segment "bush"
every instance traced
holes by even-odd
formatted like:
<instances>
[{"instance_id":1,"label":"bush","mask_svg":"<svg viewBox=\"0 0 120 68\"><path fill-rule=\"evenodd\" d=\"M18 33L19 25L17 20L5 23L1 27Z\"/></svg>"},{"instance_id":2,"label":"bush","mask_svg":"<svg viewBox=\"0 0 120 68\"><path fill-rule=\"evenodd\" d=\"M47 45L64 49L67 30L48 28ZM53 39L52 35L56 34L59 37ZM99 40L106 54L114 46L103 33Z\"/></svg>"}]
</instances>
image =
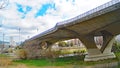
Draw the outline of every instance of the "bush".
<instances>
[{"instance_id":1,"label":"bush","mask_svg":"<svg viewBox=\"0 0 120 68\"><path fill-rule=\"evenodd\" d=\"M45 51L41 53L44 53L40 55L43 57L51 63L54 63L55 62L55 58L59 57L60 51L53 51L50 49L46 49L48 50L43 50Z\"/></svg>"},{"instance_id":2,"label":"bush","mask_svg":"<svg viewBox=\"0 0 120 68\"><path fill-rule=\"evenodd\" d=\"M75 54L83 55L87 52L86 49L81 49L76 51L72 52Z\"/></svg>"},{"instance_id":3,"label":"bush","mask_svg":"<svg viewBox=\"0 0 120 68\"><path fill-rule=\"evenodd\" d=\"M33 41L30 42L28 42L24 43L23 47L22 48L26 51L27 55L27 59L37 59L41 58L40 54L41 56L41 49L39 48L41 48L39 44L39 42Z\"/></svg>"},{"instance_id":4,"label":"bush","mask_svg":"<svg viewBox=\"0 0 120 68\"><path fill-rule=\"evenodd\" d=\"M71 47L74 46L73 42L69 42L71 43L69 44Z\"/></svg>"},{"instance_id":5,"label":"bush","mask_svg":"<svg viewBox=\"0 0 120 68\"><path fill-rule=\"evenodd\" d=\"M25 50L24 49L20 49L16 51L16 54L19 59L26 59L27 58L27 54Z\"/></svg>"},{"instance_id":6,"label":"bush","mask_svg":"<svg viewBox=\"0 0 120 68\"><path fill-rule=\"evenodd\" d=\"M8 53L12 53L13 51L12 47L11 49L10 47L8 50Z\"/></svg>"},{"instance_id":7,"label":"bush","mask_svg":"<svg viewBox=\"0 0 120 68\"><path fill-rule=\"evenodd\" d=\"M47 58L51 58L49 59L54 58L60 57L59 56L61 52L62 51L58 50L56 51L52 49L52 47L51 45L48 49L44 49L40 51L41 58L42 57Z\"/></svg>"},{"instance_id":8,"label":"bush","mask_svg":"<svg viewBox=\"0 0 120 68\"><path fill-rule=\"evenodd\" d=\"M61 42L58 42L58 44L60 47L64 47L67 46L67 43L63 41L59 41Z\"/></svg>"},{"instance_id":9,"label":"bush","mask_svg":"<svg viewBox=\"0 0 120 68\"><path fill-rule=\"evenodd\" d=\"M112 48L112 52L120 52L120 42L116 41L112 44L114 45Z\"/></svg>"}]
</instances>

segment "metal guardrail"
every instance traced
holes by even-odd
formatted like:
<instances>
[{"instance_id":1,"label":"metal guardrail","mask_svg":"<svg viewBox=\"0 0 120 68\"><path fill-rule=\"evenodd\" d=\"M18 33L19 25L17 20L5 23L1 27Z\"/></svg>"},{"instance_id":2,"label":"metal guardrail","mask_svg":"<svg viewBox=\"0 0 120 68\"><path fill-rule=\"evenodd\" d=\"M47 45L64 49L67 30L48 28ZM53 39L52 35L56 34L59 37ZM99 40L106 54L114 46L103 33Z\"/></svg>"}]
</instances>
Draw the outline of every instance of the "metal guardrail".
<instances>
[{"instance_id":1,"label":"metal guardrail","mask_svg":"<svg viewBox=\"0 0 120 68\"><path fill-rule=\"evenodd\" d=\"M51 33L54 31L55 31L55 27L50 29L46 31L45 31L39 35L42 35L40 36L45 35Z\"/></svg>"},{"instance_id":2,"label":"metal guardrail","mask_svg":"<svg viewBox=\"0 0 120 68\"><path fill-rule=\"evenodd\" d=\"M51 33L55 31L57 29L54 27L52 28L47 30L33 37L27 40L32 40L37 39L37 38Z\"/></svg>"},{"instance_id":3,"label":"metal guardrail","mask_svg":"<svg viewBox=\"0 0 120 68\"><path fill-rule=\"evenodd\" d=\"M58 26L66 24L81 18L86 17L86 16L101 10L113 5L120 2L120 0L113 0L111 1L106 3L95 8L82 14L75 17L71 19L60 22L59 22L55 25L59 25Z\"/></svg>"}]
</instances>

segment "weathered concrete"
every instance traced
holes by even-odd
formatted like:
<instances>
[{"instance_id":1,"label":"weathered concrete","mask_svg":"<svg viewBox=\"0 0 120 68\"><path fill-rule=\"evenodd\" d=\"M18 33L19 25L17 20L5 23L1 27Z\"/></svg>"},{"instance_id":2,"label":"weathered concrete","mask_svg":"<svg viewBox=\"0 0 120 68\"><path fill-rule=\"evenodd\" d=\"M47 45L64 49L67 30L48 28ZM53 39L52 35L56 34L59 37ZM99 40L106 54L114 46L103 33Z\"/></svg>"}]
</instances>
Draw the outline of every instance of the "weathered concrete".
<instances>
[{"instance_id":1,"label":"weathered concrete","mask_svg":"<svg viewBox=\"0 0 120 68\"><path fill-rule=\"evenodd\" d=\"M114 41L114 38L109 41L103 41L106 43L107 42L109 43L104 46L102 46L101 50L99 49L98 48L95 43L94 38L94 36L86 36L81 38L80 38L82 42L83 42L87 49L88 53L88 56L87 54L84 60L87 61L95 61L105 59L111 58L115 58L114 52L113 54L111 51L112 45ZM107 39L109 39L108 37ZM101 51L102 49L103 51ZM106 48L103 48L104 47ZM103 50L103 49L104 49L105 50Z\"/></svg>"},{"instance_id":2,"label":"weathered concrete","mask_svg":"<svg viewBox=\"0 0 120 68\"><path fill-rule=\"evenodd\" d=\"M88 54L85 58L85 61L95 61L103 59L112 58L113 58L116 56L112 53L111 52L112 44L114 40L113 40L116 35L120 34L120 30L117 29L120 29L120 1L118 0L115 1L113 0L109 2L96 8L89 11L85 13L71 19L61 22L57 23L56 26L36 36L35 36L28 40L26 41L31 41L36 40L41 42L45 42L50 45L58 41L63 40L71 39L75 38L79 38L83 43L87 49L88 50ZM102 49L98 49L96 45L94 40L94 36L103 36L103 44L101 48Z\"/></svg>"}]
</instances>

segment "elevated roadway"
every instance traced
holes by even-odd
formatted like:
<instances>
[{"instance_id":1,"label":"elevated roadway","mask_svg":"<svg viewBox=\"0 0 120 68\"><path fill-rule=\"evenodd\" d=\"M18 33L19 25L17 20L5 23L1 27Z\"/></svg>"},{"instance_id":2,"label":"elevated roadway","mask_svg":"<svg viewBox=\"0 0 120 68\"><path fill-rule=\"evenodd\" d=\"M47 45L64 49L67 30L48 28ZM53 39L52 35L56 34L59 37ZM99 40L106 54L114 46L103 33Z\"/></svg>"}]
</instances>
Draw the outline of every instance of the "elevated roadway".
<instances>
[{"instance_id":1,"label":"elevated roadway","mask_svg":"<svg viewBox=\"0 0 120 68\"><path fill-rule=\"evenodd\" d=\"M103 59L114 58L115 58L114 52L113 54L111 51L112 45L114 41L115 36L119 34L120 34L120 0L113 0L109 2L95 8L89 11L75 17L71 19L60 22L57 23L56 26L44 32L33 37L26 41L28 41L28 42L32 41L43 42L42 44L47 44L47 46L51 45L56 42L61 40L65 40L69 39L78 38L80 39L87 49L88 53L85 58L85 61L95 61ZM103 44L101 48L102 49L98 49L95 43L94 38L96 36L103 36ZM40 45L39 43L38 45Z\"/></svg>"}]
</instances>

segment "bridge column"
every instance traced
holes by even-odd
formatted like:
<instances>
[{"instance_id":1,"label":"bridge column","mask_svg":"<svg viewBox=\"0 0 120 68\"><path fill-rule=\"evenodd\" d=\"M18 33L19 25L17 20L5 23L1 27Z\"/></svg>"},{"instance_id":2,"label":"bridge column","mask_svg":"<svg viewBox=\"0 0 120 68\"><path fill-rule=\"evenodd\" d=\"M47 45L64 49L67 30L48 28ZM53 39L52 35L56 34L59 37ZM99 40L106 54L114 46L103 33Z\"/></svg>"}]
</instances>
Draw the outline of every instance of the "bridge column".
<instances>
[{"instance_id":1,"label":"bridge column","mask_svg":"<svg viewBox=\"0 0 120 68\"><path fill-rule=\"evenodd\" d=\"M79 38L85 46L87 48L88 54L87 56L86 54L84 61L96 61L100 59L101 59L100 56L102 53L101 52L97 47L94 40L94 36L88 36L84 37L81 37Z\"/></svg>"},{"instance_id":2,"label":"bridge column","mask_svg":"<svg viewBox=\"0 0 120 68\"><path fill-rule=\"evenodd\" d=\"M111 52L112 47L115 40L115 36L114 36L111 34L107 32L102 32L103 34L103 44L100 50L104 55L108 55L107 59L108 58L115 58L115 56L113 52Z\"/></svg>"},{"instance_id":3,"label":"bridge column","mask_svg":"<svg viewBox=\"0 0 120 68\"><path fill-rule=\"evenodd\" d=\"M114 38L112 37L112 38L108 37L108 35L106 36L106 38L104 37L104 41L103 41L104 42L102 48L100 49L96 45L94 40L94 36L86 36L86 37L79 38L83 43L87 49L88 52L88 55L86 55L84 61L97 61L98 60L108 59L108 58L115 58L115 56L114 53L111 52L112 44L114 42ZM106 43L108 43L107 45ZM108 40L110 40L108 41ZM106 40L105 40L106 39Z\"/></svg>"}]
</instances>

